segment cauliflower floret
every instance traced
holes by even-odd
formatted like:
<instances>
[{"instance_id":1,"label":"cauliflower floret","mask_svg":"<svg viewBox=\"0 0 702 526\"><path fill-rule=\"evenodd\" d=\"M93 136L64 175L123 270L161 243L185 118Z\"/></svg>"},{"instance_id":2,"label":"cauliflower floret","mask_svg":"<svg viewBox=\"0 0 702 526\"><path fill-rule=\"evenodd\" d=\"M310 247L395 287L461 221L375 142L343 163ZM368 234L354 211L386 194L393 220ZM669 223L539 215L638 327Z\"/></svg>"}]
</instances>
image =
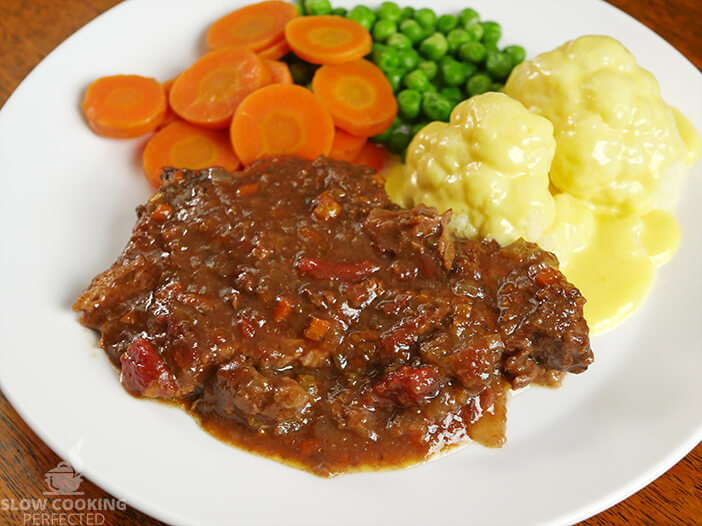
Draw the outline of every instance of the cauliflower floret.
<instances>
[{"instance_id":1,"label":"cauliflower floret","mask_svg":"<svg viewBox=\"0 0 702 526\"><path fill-rule=\"evenodd\" d=\"M522 64L514 69L505 87L505 92L553 123L557 146L551 170L551 180L558 189L614 211L643 214L654 208L671 206L688 152L678 130L675 117L670 107L662 100L658 83L652 74L638 66L634 58L624 46L614 39L602 36L583 36Z\"/></svg>"},{"instance_id":2,"label":"cauliflower floret","mask_svg":"<svg viewBox=\"0 0 702 526\"><path fill-rule=\"evenodd\" d=\"M392 199L404 206L423 204L435 207L441 212L453 209L452 229L461 236L472 238L492 238L504 245L522 237L531 241L536 241L554 220L554 201L549 191L549 169L555 150L553 127L547 119L530 112L520 103L501 93L486 93L463 102L454 108L449 123L433 122L417 134L408 148L404 176L390 185Z\"/></svg>"}]
</instances>

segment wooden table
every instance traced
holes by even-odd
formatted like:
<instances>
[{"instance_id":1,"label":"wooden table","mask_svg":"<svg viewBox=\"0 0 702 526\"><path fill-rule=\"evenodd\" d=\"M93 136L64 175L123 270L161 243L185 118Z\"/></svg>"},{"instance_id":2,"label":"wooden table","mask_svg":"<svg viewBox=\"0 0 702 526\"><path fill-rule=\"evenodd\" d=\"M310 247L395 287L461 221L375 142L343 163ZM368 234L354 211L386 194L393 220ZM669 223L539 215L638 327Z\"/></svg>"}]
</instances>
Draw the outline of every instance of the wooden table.
<instances>
[{"instance_id":1,"label":"wooden table","mask_svg":"<svg viewBox=\"0 0 702 526\"><path fill-rule=\"evenodd\" d=\"M0 107L35 65L63 40L94 17L116 4L119 0L26 0L0 0ZM702 524L702 445L698 445L687 457L650 485L621 503L585 521L580 525L640 524L651 525L687 525ZM61 460L29 429L0 392L0 499L38 497L45 491L44 474ZM617 6L653 29L679 50L700 69L702 69L702 3L698 0L610 0ZM153 526L163 524L132 508L105 513L105 524ZM107 498L108 494L87 480L80 488L88 498ZM7 524L8 514L0 510L0 524Z\"/></svg>"}]
</instances>

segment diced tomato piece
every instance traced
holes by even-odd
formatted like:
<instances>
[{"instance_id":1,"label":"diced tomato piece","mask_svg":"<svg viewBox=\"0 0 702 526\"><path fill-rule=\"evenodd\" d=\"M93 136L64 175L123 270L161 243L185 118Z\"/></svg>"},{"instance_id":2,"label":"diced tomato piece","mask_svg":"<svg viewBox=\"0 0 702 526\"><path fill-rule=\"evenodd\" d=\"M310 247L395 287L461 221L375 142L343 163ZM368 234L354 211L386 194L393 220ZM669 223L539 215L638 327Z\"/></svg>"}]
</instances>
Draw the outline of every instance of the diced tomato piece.
<instances>
[{"instance_id":1,"label":"diced tomato piece","mask_svg":"<svg viewBox=\"0 0 702 526\"><path fill-rule=\"evenodd\" d=\"M407 407L415 405L422 400L436 395L440 386L437 372L432 367L426 366L420 367L404 366L389 373L375 385L373 389L376 395L387 400L400 407Z\"/></svg>"},{"instance_id":2,"label":"diced tomato piece","mask_svg":"<svg viewBox=\"0 0 702 526\"><path fill-rule=\"evenodd\" d=\"M156 397L166 398L174 396L178 390L175 378L168 369L164 360L156 351L150 341L138 336L129 346L126 352L122 354L120 359L122 367L121 381L126 390L135 396Z\"/></svg>"}]
</instances>

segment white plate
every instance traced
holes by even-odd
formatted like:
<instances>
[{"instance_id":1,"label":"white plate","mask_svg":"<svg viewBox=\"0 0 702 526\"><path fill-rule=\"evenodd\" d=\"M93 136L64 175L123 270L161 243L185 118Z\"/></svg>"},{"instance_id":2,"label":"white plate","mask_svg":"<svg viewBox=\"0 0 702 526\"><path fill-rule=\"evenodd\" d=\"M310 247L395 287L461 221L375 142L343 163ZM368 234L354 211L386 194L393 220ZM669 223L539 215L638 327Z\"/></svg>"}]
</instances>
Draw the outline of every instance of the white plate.
<instances>
[{"instance_id":1,"label":"white plate","mask_svg":"<svg viewBox=\"0 0 702 526\"><path fill-rule=\"evenodd\" d=\"M324 480L227 446L206 434L181 410L127 396L119 384L117 372L96 345L97 335L79 325L69 306L84 286L117 257L130 234L135 207L150 194L138 163L141 140L121 141L98 138L82 122L78 104L88 83L101 75L132 72L166 80L183 69L202 52L203 35L210 22L237 6L237 0L130 0L101 16L64 42L29 75L0 112L0 251L0 387L21 415L48 445L108 491L156 517L177 524L527 524L567 524L594 514L635 492L684 456L702 438L702 362L700 310L702 242L702 165L697 163L687 181L678 212L684 238L679 253L658 275L656 285L642 309L619 329L592 340L597 363L585 374L568 378L560 392L535 388L513 399L509 405L508 444L500 451L471 446L434 462L406 471L358 474ZM530 56L585 33L609 34L621 40L660 81L666 99L679 107L702 131L702 75L667 43L623 13L599 1L530 0L475 0L470 3L487 19L499 20L504 29L504 44L524 43ZM431 4L439 12L458 11L464 4L435 0Z\"/></svg>"}]
</instances>

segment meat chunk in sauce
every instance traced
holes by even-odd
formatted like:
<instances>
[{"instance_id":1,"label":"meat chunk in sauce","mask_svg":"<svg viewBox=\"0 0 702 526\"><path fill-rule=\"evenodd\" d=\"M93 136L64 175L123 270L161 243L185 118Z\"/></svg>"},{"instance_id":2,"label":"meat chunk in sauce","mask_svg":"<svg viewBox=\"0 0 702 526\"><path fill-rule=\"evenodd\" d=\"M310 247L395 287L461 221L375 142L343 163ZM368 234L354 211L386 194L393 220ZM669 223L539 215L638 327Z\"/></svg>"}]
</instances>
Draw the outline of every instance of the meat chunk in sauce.
<instances>
[{"instance_id":1,"label":"meat chunk in sauce","mask_svg":"<svg viewBox=\"0 0 702 526\"><path fill-rule=\"evenodd\" d=\"M406 211L389 202L378 175L367 169L322 158L313 162L291 158L272 158L233 175L216 168L200 171L164 171L164 185L139 211L131 240L113 267L97 277L74 304L84 325L101 331L100 344L122 371L122 385L134 395L182 403L210 432L237 445L287 460L326 477L365 466L401 466L471 439L494 447L504 441L505 387L520 388L532 382L557 383L565 372L582 373L593 360L580 292L565 280L553 255L521 240L501 249L496 243L457 239L447 232L450 215L422 206Z\"/></svg>"}]
</instances>

